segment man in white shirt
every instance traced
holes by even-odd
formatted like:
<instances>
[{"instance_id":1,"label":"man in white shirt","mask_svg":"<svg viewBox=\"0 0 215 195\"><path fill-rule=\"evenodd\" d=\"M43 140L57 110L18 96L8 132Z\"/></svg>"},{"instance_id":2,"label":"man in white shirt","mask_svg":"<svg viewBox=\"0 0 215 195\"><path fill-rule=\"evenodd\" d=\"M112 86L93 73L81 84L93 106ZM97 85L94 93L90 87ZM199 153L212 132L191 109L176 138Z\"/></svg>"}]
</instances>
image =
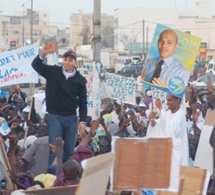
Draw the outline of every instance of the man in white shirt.
<instances>
[{"instance_id":1,"label":"man in white shirt","mask_svg":"<svg viewBox=\"0 0 215 195\"><path fill-rule=\"evenodd\" d=\"M162 109L161 100L157 98L155 103L160 113L159 112L160 117L156 120L157 112L153 111L151 112L150 117L150 123L147 130L147 137L169 137L181 139L181 165L189 166L189 152L188 137L186 127L186 119L184 111L180 108L180 103L181 99L178 97L168 94L167 99L167 105L169 109L170 110L166 111Z\"/></svg>"}]
</instances>

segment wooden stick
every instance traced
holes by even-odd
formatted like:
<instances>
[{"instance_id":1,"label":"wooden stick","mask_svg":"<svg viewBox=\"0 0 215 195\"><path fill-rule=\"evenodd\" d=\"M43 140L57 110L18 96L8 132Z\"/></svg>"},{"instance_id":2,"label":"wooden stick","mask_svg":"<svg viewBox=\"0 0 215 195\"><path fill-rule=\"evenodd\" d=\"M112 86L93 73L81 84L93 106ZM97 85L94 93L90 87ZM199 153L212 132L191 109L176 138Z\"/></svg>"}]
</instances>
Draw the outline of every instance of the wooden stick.
<instances>
[{"instance_id":1,"label":"wooden stick","mask_svg":"<svg viewBox=\"0 0 215 195\"><path fill-rule=\"evenodd\" d=\"M32 96L30 103L30 109L28 115L27 121L29 121L31 117L32 108L34 99ZM25 149L24 148L24 147L26 140L28 132L29 126L27 126L25 131L24 138L24 139L21 150Z\"/></svg>"},{"instance_id":2,"label":"wooden stick","mask_svg":"<svg viewBox=\"0 0 215 195\"><path fill-rule=\"evenodd\" d=\"M121 104L120 103L121 116L125 116L124 115L123 112L124 114L123 102L124 101L120 100Z\"/></svg>"}]
</instances>

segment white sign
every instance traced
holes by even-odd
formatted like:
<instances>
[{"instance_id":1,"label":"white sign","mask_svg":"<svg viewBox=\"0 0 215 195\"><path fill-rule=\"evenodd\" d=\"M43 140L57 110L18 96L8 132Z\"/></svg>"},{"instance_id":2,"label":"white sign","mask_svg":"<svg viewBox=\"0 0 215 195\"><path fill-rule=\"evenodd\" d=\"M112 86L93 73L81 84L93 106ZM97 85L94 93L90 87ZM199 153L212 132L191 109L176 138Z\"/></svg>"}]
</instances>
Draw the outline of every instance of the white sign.
<instances>
[{"instance_id":1,"label":"white sign","mask_svg":"<svg viewBox=\"0 0 215 195\"><path fill-rule=\"evenodd\" d=\"M121 100L126 103L129 103L136 104L136 80L133 78L125 77L114 74L107 74L106 77L106 90L108 97L115 99Z\"/></svg>"},{"instance_id":2,"label":"white sign","mask_svg":"<svg viewBox=\"0 0 215 195\"><path fill-rule=\"evenodd\" d=\"M202 130L201 131L201 135L199 141L195 159L194 166L197 167L203 168L208 170L210 173L211 175L213 172L213 149L210 144L209 142L211 134L213 127L214 126L204 125Z\"/></svg>"},{"instance_id":3,"label":"white sign","mask_svg":"<svg viewBox=\"0 0 215 195\"><path fill-rule=\"evenodd\" d=\"M4 52L0 54L0 87L5 86L22 83L37 83L38 81L38 75L33 69L31 65L31 64L33 60L38 54L39 47L39 43L35 43L35 44L24 47L14 50L8 52Z\"/></svg>"},{"instance_id":4,"label":"white sign","mask_svg":"<svg viewBox=\"0 0 215 195\"><path fill-rule=\"evenodd\" d=\"M108 96L107 97L106 87L106 83L101 83L100 91L101 99L107 98Z\"/></svg>"},{"instance_id":5,"label":"white sign","mask_svg":"<svg viewBox=\"0 0 215 195\"><path fill-rule=\"evenodd\" d=\"M93 67L92 70L89 71L87 79L87 99L88 111L88 115L90 115L94 121L95 120L100 116L101 105L101 101L100 84L100 80L98 71L100 64L97 64L93 63Z\"/></svg>"}]
</instances>

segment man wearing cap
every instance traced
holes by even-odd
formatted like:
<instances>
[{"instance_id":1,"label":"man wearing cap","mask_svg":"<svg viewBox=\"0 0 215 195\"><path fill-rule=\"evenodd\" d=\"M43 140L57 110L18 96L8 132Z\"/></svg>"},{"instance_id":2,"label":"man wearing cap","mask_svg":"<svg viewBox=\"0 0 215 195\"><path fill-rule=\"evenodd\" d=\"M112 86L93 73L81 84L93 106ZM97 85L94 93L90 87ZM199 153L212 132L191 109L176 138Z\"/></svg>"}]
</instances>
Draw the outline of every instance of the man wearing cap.
<instances>
[{"instance_id":1,"label":"man wearing cap","mask_svg":"<svg viewBox=\"0 0 215 195\"><path fill-rule=\"evenodd\" d=\"M63 162L67 161L74 150L76 139L76 135L77 129L82 133L85 129L86 120L87 116L87 107L86 84L86 80L77 70L75 66L76 64L76 54L72 51L68 51L64 54L63 65L59 66L54 65L54 66L43 64L43 58L48 54L55 52L47 43L42 49L39 55L34 59L32 63L32 67L42 76L47 80L46 89L46 99L47 111L49 114L48 119L49 143L55 145L56 139L57 137L61 137L65 141L64 147L64 151ZM51 153L49 157L49 165L51 165L54 159L54 153ZM77 120L76 109L79 108L79 127L77 124L78 118Z\"/></svg>"},{"instance_id":2,"label":"man wearing cap","mask_svg":"<svg viewBox=\"0 0 215 195\"><path fill-rule=\"evenodd\" d=\"M149 119L148 115L147 114L147 108L146 104L142 101L141 101L138 106L138 112L137 116L138 124L139 122L142 126L147 127L147 126Z\"/></svg>"}]
</instances>

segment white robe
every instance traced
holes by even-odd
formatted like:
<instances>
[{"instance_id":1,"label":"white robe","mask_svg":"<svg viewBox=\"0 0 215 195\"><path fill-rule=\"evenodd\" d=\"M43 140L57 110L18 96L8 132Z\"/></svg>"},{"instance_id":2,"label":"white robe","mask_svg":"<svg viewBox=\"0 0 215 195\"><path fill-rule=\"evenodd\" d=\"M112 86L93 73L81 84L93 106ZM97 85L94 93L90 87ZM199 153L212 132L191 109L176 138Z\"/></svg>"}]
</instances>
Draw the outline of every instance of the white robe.
<instances>
[{"instance_id":1,"label":"white robe","mask_svg":"<svg viewBox=\"0 0 215 195\"><path fill-rule=\"evenodd\" d=\"M171 113L171 111L170 110L166 111L165 110L161 110L159 119L155 119L156 123L156 124L153 128L150 123L147 130L147 137L168 137L177 138L181 140L181 165L189 166L189 152L188 137L186 127L186 119L185 114L181 108L175 113Z\"/></svg>"}]
</instances>

